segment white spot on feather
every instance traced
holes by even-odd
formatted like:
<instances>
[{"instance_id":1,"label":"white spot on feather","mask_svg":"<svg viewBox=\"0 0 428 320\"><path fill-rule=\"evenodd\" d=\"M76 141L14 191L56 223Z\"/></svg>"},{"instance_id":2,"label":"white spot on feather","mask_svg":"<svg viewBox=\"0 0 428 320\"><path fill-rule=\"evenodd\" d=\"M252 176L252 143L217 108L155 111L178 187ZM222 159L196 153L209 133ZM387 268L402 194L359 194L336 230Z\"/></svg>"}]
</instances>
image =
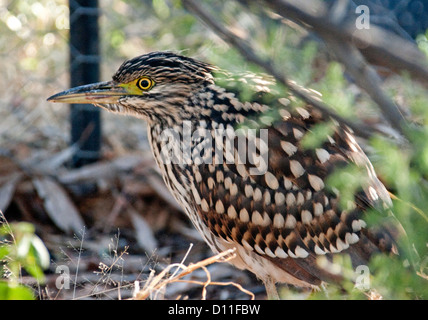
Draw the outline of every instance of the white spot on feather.
<instances>
[{"instance_id":1,"label":"white spot on feather","mask_svg":"<svg viewBox=\"0 0 428 320\"><path fill-rule=\"evenodd\" d=\"M206 200L207 199L202 199L201 202L201 207L203 211L208 212L209 210L209 206Z\"/></svg>"},{"instance_id":2,"label":"white spot on feather","mask_svg":"<svg viewBox=\"0 0 428 320\"><path fill-rule=\"evenodd\" d=\"M237 213L233 205L230 205L227 212L228 216L230 219L234 219L237 218Z\"/></svg>"},{"instance_id":3,"label":"white spot on feather","mask_svg":"<svg viewBox=\"0 0 428 320\"><path fill-rule=\"evenodd\" d=\"M245 196L248 198L252 196L253 194L253 189L251 185L247 184L244 189L245 193Z\"/></svg>"},{"instance_id":4,"label":"white spot on feather","mask_svg":"<svg viewBox=\"0 0 428 320\"><path fill-rule=\"evenodd\" d=\"M216 179L218 183L222 183L224 180L224 175L222 171L218 170L216 173Z\"/></svg>"},{"instance_id":5,"label":"white spot on feather","mask_svg":"<svg viewBox=\"0 0 428 320\"><path fill-rule=\"evenodd\" d=\"M262 255L266 254L265 253L260 247L257 243L254 247L254 248L256 251L257 252Z\"/></svg>"},{"instance_id":6,"label":"white spot on feather","mask_svg":"<svg viewBox=\"0 0 428 320\"><path fill-rule=\"evenodd\" d=\"M365 221L364 221L360 219L361 220L354 220L352 223L352 228L354 232L360 231L362 228L366 227L366 225Z\"/></svg>"},{"instance_id":7,"label":"white spot on feather","mask_svg":"<svg viewBox=\"0 0 428 320\"><path fill-rule=\"evenodd\" d=\"M297 205L301 205L303 204L305 200L303 195L300 191L297 195L297 199L296 203Z\"/></svg>"},{"instance_id":8,"label":"white spot on feather","mask_svg":"<svg viewBox=\"0 0 428 320\"><path fill-rule=\"evenodd\" d=\"M306 210L302 210L301 215L301 217L302 223L306 224L310 224L312 220L312 215L310 211Z\"/></svg>"},{"instance_id":9,"label":"white spot on feather","mask_svg":"<svg viewBox=\"0 0 428 320\"><path fill-rule=\"evenodd\" d=\"M324 188L324 184L323 180L319 177L315 175L309 174L308 177L309 182L315 191L318 191Z\"/></svg>"},{"instance_id":10,"label":"white spot on feather","mask_svg":"<svg viewBox=\"0 0 428 320\"><path fill-rule=\"evenodd\" d=\"M287 258L288 256L284 250L280 247L278 246L275 251L275 255L279 258Z\"/></svg>"},{"instance_id":11,"label":"white spot on feather","mask_svg":"<svg viewBox=\"0 0 428 320\"><path fill-rule=\"evenodd\" d=\"M294 216L290 214L288 214L285 222L285 227L288 228L292 229L293 228L296 226L296 220Z\"/></svg>"},{"instance_id":12,"label":"white spot on feather","mask_svg":"<svg viewBox=\"0 0 428 320\"><path fill-rule=\"evenodd\" d=\"M276 192L274 197L275 201L275 203L277 206L281 205L285 203L285 198L284 194L280 192Z\"/></svg>"},{"instance_id":13,"label":"white spot on feather","mask_svg":"<svg viewBox=\"0 0 428 320\"><path fill-rule=\"evenodd\" d=\"M266 172L265 175L265 180L268 187L274 190L278 189L279 185L279 183L276 177L270 172Z\"/></svg>"},{"instance_id":14,"label":"white spot on feather","mask_svg":"<svg viewBox=\"0 0 428 320\"><path fill-rule=\"evenodd\" d=\"M291 207L295 206L296 200L296 199L293 193L289 192L286 196L286 200L287 206Z\"/></svg>"},{"instance_id":15,"label":"white spot on feather","mask_svg":"<svg viewBox=\"0 0 428 320\"><path fill-rule=\"evenodd\" d=\"M329 160L330 156L330 153L326 150L322 148L318 148L315 150L318 158L321 163L324 163Z\"/></svg>"},{"instance_id":16,"label":"white spot on feather","mask_svg":"<svg viewBox=\"0 0 428 320\"><path fill-rule=\"evenodd\" d=\"M301 164L297 161L295 160L291 160L290 163L290 169L293 175L297 178L301 176L305 171Z\"/></svg>"},{"instance_id":17,"label":"white spot on feather","mask_svg":"<svg viewBox=\"0 0 428 320\"><path fill-rule=\"evenodd\" d=\"M306 258L309 254L306 250L299 246L297 246L295 250L295 255L300 258Z\"/></svg>"},{"instance_id":18,"label":"white spot on feather","mask_svg":"<svg viewBox=\"0 0 428 320\"><path fill-rule=\"evenodd\" d=\"M310 117L310 116L309 112L305 109L301 107L297 107L295 110L300 114L303 119L306 119Z\"/></svg>"},{"instance_id":19,"label":"white spot on feather","mask_svg":"<svg viewBox=\"0 0 428 320\"><path fill-rule=\"evenodd\" d=\"M199 171L196 171L194 175L196 180L196 182L200 183L202 181L202 177Z\"/></svg>"},{"instance_id":20,"label":"white spot on feather","mask_svg":"<svg viewBox=\"0 0 428 320\"><path fill-rule=\"evenodd\" d=\"M215 182L213 178L211 177L209 177L207 181L208 187L211 191L214 187L215 183Z\"/></svg>"},{"instance_id":21,"label":"white spot on feather","mask_svg":"<svg viewBox=\"0 0 428 320\"><path fill-rule=\"evenodd\" d=\"M242 210L241 208L239 215L239 219L243 222L248 222L249 220L249 216L248 212L244 207Z\"/></svg>"},{"instance_id":22,"label":"white spot on feather","mask_svg":"<svg viewBox=\"0 0 428 320\"><path fill-rule=\"evenodd\" d=\"M297 147L293 144L289 142L285 141L281 141L281 143L280 143L283 150L290 156L291 156L297 151Z\"/></svg>"},{"instance_id":23,"label":"white spot on feather","mask_svg":"<svg viewBox=\"0 0 428 320\"><path fill-rule=\"evenodd\" d=\"M238 191L238 188L236 184L234 182L230 188L230 195L233 196L237 195Z\"/></svg>"},{"instance_id":24,"label":"white spot on feather","mask_svg":"<svg viewBox=\"0 0 428 320\"><path fill-rule=\"evenodd\" d=\"M215 209L217 213L222 214L224 213L224 206L222 201L221 200L217 200L216 204Z\"/></svg>"},{"instance_id":25,"label":"white spot on feather","mask_svg":"<svg viewBox=\"0 0 428 320\"><path fill-rule=\"evenodd\" d=\"M251 219L254 224L259 225L263 225L263 223L264 221L262 216L260 212L256 211L255 210L252 214L252 215Z\"/></svg>"},{"instance_id":26,"label":"white spot on feather","mask_svg":"<svg viewBox=\"0 0 428 320\"><path fill-rule=\"evenodd\" d=\"M242 241L242 245L245 246L243 247L249 251L253 251L254 248L251 246L250 245L247 241L243 239Z\"/></svg>"},{"instance_id":27,"label":"white spot on feather","mask_svg":"<svg viewBox=\"0 0 428 320\"><path fill-rule=\"evenodd\" d=\"M314 250L315 253L319 255L323 255L327 253L321 249L318 245L315 245Z\"/></svg>"},{"instance_id":28,"label":"white spot on feather","mask_svg":"<svg viewBox=\"0 0 428 320\"><path fill-rule=\"evenodd\" d=\"M226 190L230 189L231 185L232 185L232 181L231 177L227 177L224 181L224 185Z\"/></svg>"},{"instance_id":29,"label":"white spot on feather","mask_svg":"<svg viewBox=\"0 0 428 320\"><path fill-rule=\"evenodd\" d=\"M350 232L346 233L345 237L345 241L349 244L351 245L352 244L357 243L359 239L358 235L354 233L348 233Z\"/></svg>"},{"instance_id":30,"label":"white spot on feather","mask_svg":"<svg viewBox=\"0 0 428 320\"><path fill-rule=\"evenodd\" d=\"M279 98L278 100L282 105L287 106L290 104L290 100L286 98L282 97L284 98ZM289 112L287 110L283 109L282 110L281 108L280 113L283 117L283 114L281 113L288 113L288 117L290 117L291 116Z\"/></svg>"},{"instance_id":31,"label":"white spot on feather","mask_svg":"<svg viewBox=\"0 0 428 320\"><path fill-rule=\"evenodd\" d=\"M253 197L254 201L258 201L262 200L262 193L260 189L258 188L256 188L253 193Z\"/></svg>"},{"instance_id":32,"label":"white spot on feather","mask_svg":"<svg viewBox=\"0 0 428 320\"><path fill-rule=\"evenodd\" d=\"M349 244L344 242L339 238L337 238L336 242L336 246L339 251L341 251L346 250L349 246Z\"/></svg>"},{"instance_id":33,"label":"white spot on feather","mask_svg":"<svg viewBox=\"0 0 428 320\"><path fill-rule=\"evenodd\" d=\"M267 189L264 194L264 202L266 206L270 205L271 203L271 196L269 191Z\"/></svg>"},{"instance_id":34,"label":"white spot on feather","mask_svg":"<svg viewBox=\"0 0 428 320\"><path fill-rule=\"evenodd\" d=\"M330 244L330 248L329 248L331 253L336 253L341 252L332 245L334 244Z\"/></svg>"},{"instance_id":35,"label":"white spot on feather","mask_svg":"<svg viewBox=\"0 0 428 320\"><path fill-rule=\"evenodd\" d=\"M273 226L276 228L282 228L284 227L284 223L285 221L283 215L280 213L276 213L273 220Z\"/></svg>"},{"instance_id":36,"label":"white spot on feather","mask_svg":"<svg viewBox=\"0 0 428 320\"><path fill-rule=\"evenodd\" d=\"M269 256L273 258L276 258L276 255L271 251L269 247L266 247L265 249L265 253Z\"/></svg>"},{"instance_id":37,"label":"white spot on feather","mask_svg":"<svg viewBox=\"0 0 428 320\"><path fill-rule=\"evenodd\" d=\"M241 177L245 179L246 178L248 177L248 174L244 165L242 164L237 164L236 167L237 171Z\"/></svg>"},{"instance_id":38,"label":"white spot on feather","mask_svg":"<svg viewBox=\"0 0 428 320\"><path fill-rule=\"evenodd\" d=\"M297 128L293 128L293 132L294 136L297 140L299 140L303 137L304 133L298 129Z\"/></svg>"},{"instance_id":39,"label":"white spot on feather","mask_svg":"<svg viewBox=\"0 0 428 320\"><path fill-rule=\"evenodd\" d=\"M283 177L284 183L284 187L286 190L290 190L292 187L292 181L285 177Z\"/></svg>"},{"instance_id":40,"label":"white spot on feather","mask_svg":"<svg viewBox=\"0 0 428 320\"><path fill-rule=\"evenodd\" d=\"M323 211L323 207L321 203L316 202L315 204L314 202L314 215L317 216L318 216L322 215Z\"/></svg>"}]
</instances>

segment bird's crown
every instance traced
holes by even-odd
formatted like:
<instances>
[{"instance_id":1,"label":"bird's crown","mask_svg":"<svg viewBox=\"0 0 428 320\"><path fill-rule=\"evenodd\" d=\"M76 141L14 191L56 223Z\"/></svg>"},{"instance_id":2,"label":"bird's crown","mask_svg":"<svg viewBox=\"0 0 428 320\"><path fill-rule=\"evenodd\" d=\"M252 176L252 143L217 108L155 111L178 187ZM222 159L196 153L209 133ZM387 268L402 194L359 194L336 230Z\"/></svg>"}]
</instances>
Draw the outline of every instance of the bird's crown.
<instances>
[{"instance_id":1,"label":"bird's crown","mask_svg":"<svg viewBox=\"0 0 428 320\"><path fill-rule=\"evenodd\" d=\"M114 75L113 80L120 83L127 83L142 77L146 76L156 82L179 82L188 84L202 82L213 82L213 78L211 72L217 68L207 63L203 62L168 51L158 51L142 55L125 61Z\"/></svg>"}]
</instances>

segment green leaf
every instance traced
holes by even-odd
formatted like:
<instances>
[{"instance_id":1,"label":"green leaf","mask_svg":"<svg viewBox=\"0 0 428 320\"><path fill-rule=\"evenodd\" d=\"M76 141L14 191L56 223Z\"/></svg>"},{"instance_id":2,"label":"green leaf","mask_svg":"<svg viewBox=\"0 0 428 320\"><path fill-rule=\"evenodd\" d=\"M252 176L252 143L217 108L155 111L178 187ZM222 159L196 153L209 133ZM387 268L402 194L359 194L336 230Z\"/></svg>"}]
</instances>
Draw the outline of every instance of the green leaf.
<instances>
[{"instance_id":1,"label":"green leaf","mask_svg":"<svg viewBox=\"0 0 428 320\"><path fill-rule=\"evenodd\" d=\"M4 259L8 254L9 256L10 250L9 245L5 244L1 244L3 245L0 245L0 261Z\"/></svg>"},{"instance_id":2,"label":"green leaf","mask_svg":"<svg viewBox=\"0 0 428 320\"><path fill-rule=\"evenodd\" d=\"M28 263L24 265L24 269L33 277L37 280L37 282L42 284L45 283L45 276L42 269L35 263L32 264Z\"/></svg>"},{"instance_id":3,"label":"green leaf","mask_svg":"<svg viewBox=\"0 0 428 320\"><path fill-rule=\"evenodd\" d=\"M16 284L6 281L0 281L0 300L32 300L36 299L31 289L22 285Z\"/></svg>"},{"instance_id":4,"label":"green leaf","mask_svg":"<svg viewBox=\"0 0 428 320\"><path fill-rule=\"evenodd\" d=\"M162 19L167 19L170 15L170 10L168 6L165 1L166 0L154 0L152 2L153 4L153 8L157 15Z\"/></svg>"},{"instance_id":5,"label":"green leaf","mask_svg":"<svg viewBox=\"0 0 428 320\"><path fill-rule=\"evenodd\" d=\"M340 195L340 204L342 209L347 210L352 209L352 205L355 200L355 194L360 191L362 187L367 185L368 178L365 169L358 166L354 164L349 164L345 167L336 169L327 179L326 186L335 193L335 190L339 191Z\"/></svg>"},{"instance_id":6,"label":"green leaf","mask_svg":"<svg viewBox=\"0 0 428 320\"><path fill-rule=\"evenodd\" d=\"M301 141L301 146L305 149L314 149L320 146L327 140L328 136L333 134L335 129L334 125L330 122L325 122L327 123L321 123L314 126L310 131L305 134Z\"/></svg>"},{"instance_id":7,"label":"green leaf","mask_svg":"<svg viewBox=\"0 0 428 320\"><path fill-rule=\"evenodd\" d=\"M34 235L32 238L31 245L31 250L33 251L37 261L37 263L41 268L45 269L49 268L50 262L50 256L48 251L46 247L42 241L38 236Z\"/></svg>"}]
</instances>

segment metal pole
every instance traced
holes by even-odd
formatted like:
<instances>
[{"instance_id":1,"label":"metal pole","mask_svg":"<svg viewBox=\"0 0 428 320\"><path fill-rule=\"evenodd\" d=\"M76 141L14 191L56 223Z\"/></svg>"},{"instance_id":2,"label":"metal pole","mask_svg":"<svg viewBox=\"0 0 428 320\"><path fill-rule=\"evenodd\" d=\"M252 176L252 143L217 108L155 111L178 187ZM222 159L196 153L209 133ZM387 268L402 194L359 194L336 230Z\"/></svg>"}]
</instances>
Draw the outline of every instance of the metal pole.
<instances>
[{"instance_id":1,"label":"metal pole","mask_svg":"<svg viewBox=\"0 0 428 320\"><path fill-rule=\"evenodd\" d=\"M100 71L99 41L98 22L99 11L98 6L98 0L69 0L70 16L70 83L71 87L97 82L99 81ZM71 104L71 144L77 143L80 147L78 152L74 156L72 162L72 167L79 167L96 161L100 158L101 135L101 127L100 110L91 105L79 104Z\"/></svg>"}]
</instances>

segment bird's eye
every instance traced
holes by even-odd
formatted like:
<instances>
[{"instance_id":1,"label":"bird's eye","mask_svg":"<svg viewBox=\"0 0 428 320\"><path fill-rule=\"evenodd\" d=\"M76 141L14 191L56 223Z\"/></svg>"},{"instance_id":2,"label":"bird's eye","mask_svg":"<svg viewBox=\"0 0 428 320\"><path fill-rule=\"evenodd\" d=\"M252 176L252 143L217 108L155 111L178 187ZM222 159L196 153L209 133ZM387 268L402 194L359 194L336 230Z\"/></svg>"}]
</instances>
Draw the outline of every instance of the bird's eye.
<instances>
[{"instance_id":1,"label":"bird's eye","mask_svg":"<svg viewBox=\"0 0 428 320\"><path fill-rule=\"evenodd\" d=\"M154 84L154 81L149 78L145 77L143 77L137 81L137 85L139 89L147 91L145 90L147 90L151 89Z\"/></svg>"}]
</instances>

